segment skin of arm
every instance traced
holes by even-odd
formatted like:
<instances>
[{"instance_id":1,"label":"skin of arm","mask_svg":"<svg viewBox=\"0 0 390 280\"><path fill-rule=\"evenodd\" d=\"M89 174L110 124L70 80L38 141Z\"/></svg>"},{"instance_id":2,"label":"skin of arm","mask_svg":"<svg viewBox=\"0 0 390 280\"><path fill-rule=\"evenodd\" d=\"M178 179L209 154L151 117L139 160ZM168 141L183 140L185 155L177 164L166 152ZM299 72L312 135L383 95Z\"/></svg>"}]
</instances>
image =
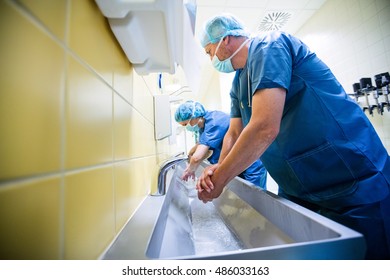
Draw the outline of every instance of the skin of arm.
<instances>
[{"instance_id":1,"label":"skin of arm","mask_svg":"<svg viewBox=\"0 0 390 280\"><path fill-rule=\"evenodd\" d=\"M192 157L192 156L195 152L199 144L195 144L190 150L188 153L189 158Z\"/></svg>"},{"instance_id":2,"label":"skin of arm","mask_svg":"<svg viewBox=\"0 0 390 280\"><path fill-rule=\"evenodd\" d=\"M210 201L220 195L223 189L229 181L246 169L250 164L260 157L277 136L279 132L285 100L286 90L282 88L258 89L254 95L252 101L252 115L248 125L244 128L228 154L225 157L214 169L205 169L197 183L198 194L198 198L204 202ZM210 192L206 191L198 191L210 189Z\"/></svg>"},{"instance_id":3,"label":"skin of arm","mask_svg":"<svg viewBox=\"0 0 390 280\"><path fill-rule=\"evenodd\" d=\"M229 128L225 135L223 140L223 144L221 152L218 163L212 166L206 168L205 170L211 174L213 173L213 172L228 154L237 140L239 136L243 129L242 120L241 118L231 118L230 121ZM205 186L204 190L210 193L211 189L209 186ZM198 189L198 185L197 190L202 193L203 189L201 188Z\"/></svg>"},{"instance_id":4,"label":"skin of arm","mask_svg":"<svg viewBox=\"0 0 390 280\"><path fill-rule=\"evenodd\" d=\"M189 163L183 174L182 178L185 182L186 181L190 178L195 178L195 172L198 167L203 160L209 155L208 150L209 152L209 147L205 145L201 144L198 144L194 147L196 147L193 152L193 147L190 151ZM191 153L192 150L192 155Z\"/></svg>"},{"instance_id":5,"label":"skin of arm","mask_svg":"<svg viewBox=\"0 0 390 280\"><path fill-rule=\"evenodd\" d=\"M241 118L231 118L230 121L229 128L223 139L223 145L220 156L219 161L219 163L223 161L223 160L228 154L237 140L243 129L242 120Z\"/></svg>"}]
</instances>

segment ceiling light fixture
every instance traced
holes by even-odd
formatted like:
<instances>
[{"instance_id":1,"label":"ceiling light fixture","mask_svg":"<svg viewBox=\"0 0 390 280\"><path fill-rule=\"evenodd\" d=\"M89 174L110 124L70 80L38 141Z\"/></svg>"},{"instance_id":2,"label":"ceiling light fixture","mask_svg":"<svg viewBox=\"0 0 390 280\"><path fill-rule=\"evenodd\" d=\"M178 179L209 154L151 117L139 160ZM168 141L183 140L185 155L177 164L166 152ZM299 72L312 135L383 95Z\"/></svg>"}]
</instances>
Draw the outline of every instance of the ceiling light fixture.
<instances>
[{"instance_id":1,"label":"ceiling light fixture","mask_svg":"<svg viewBox=\"0 0 390 280\"><path fill-rule=\"evenodd\" d=\"M292 13L288 12L278 11L270 11L272 12L267 12L267 13L261 21L258 27L258 31L263 31L280 30L284 27L292 16Z\"/></svg>"}]
</instances>

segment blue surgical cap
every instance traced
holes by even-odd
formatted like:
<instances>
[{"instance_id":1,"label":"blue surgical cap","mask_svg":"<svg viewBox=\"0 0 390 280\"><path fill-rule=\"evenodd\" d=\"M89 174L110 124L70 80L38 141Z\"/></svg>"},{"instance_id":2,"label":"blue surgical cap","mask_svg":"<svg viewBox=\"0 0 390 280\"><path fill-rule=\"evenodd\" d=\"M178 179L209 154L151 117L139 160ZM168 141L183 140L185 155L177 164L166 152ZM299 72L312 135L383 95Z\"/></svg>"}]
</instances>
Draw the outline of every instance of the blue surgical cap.
<instances>
[{"instance_id":1,"label":"blue surgical cap","mask_svg":"<svg viewBox=\"0 0 390 280\"><path fill-rule=\"evenodd\" d=\"M229 35L232 36L240 36L249 37L249 33L245 29L242 23L236 18L232 15L227 13L215 16L207 21L204 26L202 33L200 36L200 42L203 48L207 45L211 43L217 43L223 38Z\"/></svg>"},{"instance_id":2,"label":"blue surgical cap","mask_svg":"<svg viewBox=\"0 0 390 280\"><path fill-rule=\"evenodd\" d=\"M186 102L180 105L177 109L175 113L175 118L176 122L181 122L200 117L204 116L206 113L206 111L202 104L198 102L192 101L186 101Z\"/></svg>"}]
</instances>

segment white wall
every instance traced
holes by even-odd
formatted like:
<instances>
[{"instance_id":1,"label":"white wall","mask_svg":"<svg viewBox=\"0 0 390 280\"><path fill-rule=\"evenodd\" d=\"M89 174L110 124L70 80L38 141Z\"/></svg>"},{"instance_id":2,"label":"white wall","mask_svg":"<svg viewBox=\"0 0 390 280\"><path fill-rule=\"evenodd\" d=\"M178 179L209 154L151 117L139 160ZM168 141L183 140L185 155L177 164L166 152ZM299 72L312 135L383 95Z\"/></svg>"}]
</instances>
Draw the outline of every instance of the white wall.
<instances>
[{"instance_id":1,"label":"white wall","mask_svg":"<svg viewBox=\"0 0 390 280\"><path fill-rule=\"evenodd\" d=\"M352 84L359 82L360 78L367 77L371 77L375 86L374 75L385 72L390 72L390 0L328 0L323 6L295 35L304 41L331 69L348 93L353 93ZM390 113L386 109L382 117L375 112L373 116L369 116L388 151L390 151ZM359 102L365 106L364 98L359 98ZM374 104L374 100L370 100L370 104Z\"/></svg>"}]
</instances>

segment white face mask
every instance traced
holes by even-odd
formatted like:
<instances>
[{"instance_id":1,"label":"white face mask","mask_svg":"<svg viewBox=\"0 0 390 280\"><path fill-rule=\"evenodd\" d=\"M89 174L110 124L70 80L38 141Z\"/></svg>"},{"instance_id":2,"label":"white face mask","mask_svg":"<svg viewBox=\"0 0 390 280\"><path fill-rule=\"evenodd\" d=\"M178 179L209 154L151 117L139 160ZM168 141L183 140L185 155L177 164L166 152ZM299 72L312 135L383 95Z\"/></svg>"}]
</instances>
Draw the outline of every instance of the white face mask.
<instances>
[{"instance_id":1,"label":"white face mask","mask_svg":"<svg viewBox=\"0 0 390 280\"><path fill-rule=\"evenodd\" d=\"M242 43L238 49L228 58L222 61L221 62L217 56L217 52L219 48L224 37L222 37L217 46L216 50L212 59L212 63L214 67L215 68L219 71L221 72L228 73L235 71L231 62L231 60L241 49L250 39L248 39Z\"/></svg>"}]
</instances>

